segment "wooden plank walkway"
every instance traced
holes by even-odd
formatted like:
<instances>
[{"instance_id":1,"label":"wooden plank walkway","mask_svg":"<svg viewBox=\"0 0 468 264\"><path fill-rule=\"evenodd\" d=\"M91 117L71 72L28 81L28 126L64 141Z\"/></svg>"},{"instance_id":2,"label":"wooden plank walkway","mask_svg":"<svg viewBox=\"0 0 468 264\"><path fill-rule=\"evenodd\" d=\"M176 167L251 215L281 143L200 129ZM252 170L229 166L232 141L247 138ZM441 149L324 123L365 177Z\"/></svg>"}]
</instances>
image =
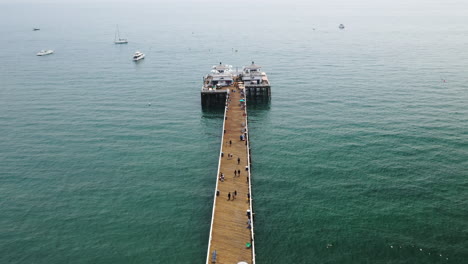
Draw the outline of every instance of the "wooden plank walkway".
<instances>
[{"instance_id":1,"label":"wooden plank walkway","mask_svg":"<svg viewBox=\"0 0 468 264\"><path fill-rule=\"evenodd\" d=\"M250 195L251 193L250 164L246 102L241 104L240 99L246 100L243 94L244 88L242 83L235 83L234 86L225 87L229 93L223 128L223 134L220 155L218 170L216 190L214 198L213 211L207 257L207 264L214 263L213 252L216 251L216 263L221 264L235 264L242 261L251 264L255 264L255 254L252 204ZM247 216L247 210L250 210L252 217ZM220 179L220 175L224 175L224 180ZM234 199L234 192L238 193ZM250 248L245 244L250 243ZM230 199L227 198L230 192ZM245 137L243 141L241 135ZM234 173L238 171L241 173Z\"/></svg>"}]
</instances>

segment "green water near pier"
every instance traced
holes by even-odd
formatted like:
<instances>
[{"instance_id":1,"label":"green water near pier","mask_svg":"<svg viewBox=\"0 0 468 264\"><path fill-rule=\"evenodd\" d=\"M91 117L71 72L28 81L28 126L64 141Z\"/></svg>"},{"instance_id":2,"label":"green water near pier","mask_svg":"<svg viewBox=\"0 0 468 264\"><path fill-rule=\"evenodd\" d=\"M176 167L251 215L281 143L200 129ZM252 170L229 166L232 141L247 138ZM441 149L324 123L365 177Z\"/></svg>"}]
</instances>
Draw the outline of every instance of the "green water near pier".
<instances>
[{"instance_id":1,"label":"green water near pier","mask_svg":"<svg viewBox=\"0 0 468 264\"><path fill-rule=\"evenodd\" d=\"M272 85L272 103L265 105L249 105L249 123L253 165L252 170L257 263L463 263L468 257L468 176L468 54L466 50L468 31L465 17L441 13L429 21L423 16L357 16L309 15L315 8L305 5L300 9L278 5L267 6L261 14L232 6L235 16L226 16L220 25L208 15L221 11L223 7L206 5L148 5L143 10L121 4L116 6L27 6L20 4L2 4L0 35L9 37L2 41L0 77L0 263L201 263L205 262L223 116L221 111L202 111L199 94L202 78L219 61L240 67L254 60L267 72ZM129 39L129 45L112 44L116 22L123 36ZM137 49L147 54L145 60L135 64L130 58ZM53 56L37 57L35 53L44 48L55 49ZM259 16L254 29L248 30L253 15ZM345 23L346 30L337 30L340 23ZM42 30L33 32L35 25Z\"/></svg>"}]
</instances>

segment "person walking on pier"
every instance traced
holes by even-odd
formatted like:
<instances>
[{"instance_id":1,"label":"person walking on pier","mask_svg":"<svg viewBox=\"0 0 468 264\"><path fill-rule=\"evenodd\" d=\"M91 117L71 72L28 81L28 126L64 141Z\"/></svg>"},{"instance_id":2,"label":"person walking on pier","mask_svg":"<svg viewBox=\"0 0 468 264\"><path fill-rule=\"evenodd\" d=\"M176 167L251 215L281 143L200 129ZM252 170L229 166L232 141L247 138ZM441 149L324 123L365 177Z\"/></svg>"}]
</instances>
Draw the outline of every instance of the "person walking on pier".
<instances>
[{"instance_id":1,"label":"person walking on pier","mask_svg":"<svg viewBox=\"0 0 468 264\"><path fill-rule=\"evenodd\" d=\"M229 141L229 145L231 146L232 145L232 141L230 139Z\"/></svg>"},{"instance_id":2,"label":"person walking on pier","mask_svg":"<svg viewBox=\"0 0 468 264\"><path fill-rule=\"evenodd\" d=\"M240 158L239 156L237 160L239 166L240 163Z\"/></svg>"},{"instance_id":3,"label":"person walking on pier","mask_svg":"<svg viewBox=\"0 0 468 264\"><path fill-rule=\"evenodd\" d=\"M240 175L241 171L239 170L237 171L238 175L239 177Z\"/></svg>"},{"instance_id":4,"label":"person walking on pier","mask_svg":"<svg viewBox=\"0 0 468 264\"><path fill-rule=\"evenodd\" d=\"M231 198L231 193L229 191L228 196L228 202Z\"/></svg>"},{"instance_id":5,"label":"person walking on pier","mask_svg":"<svg viewBox=\"0 0 468 264\"><path fill-rule=\"evenodd\" d=\"M233 200L236 198L237 194L237 190L234 191Z\"/></svg>"},{"instance_id":6,"label":"person walking on pier","mask_svg":"<svg viewBox=\"0 0 468 264\"><path fill-rule=\"evenodd\" d=\"M237 170L234 170L235 177L237 177Z\"/></svg>"}]
</instances>

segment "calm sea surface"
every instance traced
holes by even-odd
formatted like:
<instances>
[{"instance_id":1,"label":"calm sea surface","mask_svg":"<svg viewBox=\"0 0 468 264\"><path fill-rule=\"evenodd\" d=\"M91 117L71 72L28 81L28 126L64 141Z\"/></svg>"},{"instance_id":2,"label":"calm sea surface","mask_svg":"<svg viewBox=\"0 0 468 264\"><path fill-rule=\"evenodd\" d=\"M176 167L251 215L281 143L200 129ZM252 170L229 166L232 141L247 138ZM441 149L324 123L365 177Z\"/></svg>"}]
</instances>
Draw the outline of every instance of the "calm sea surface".
<instances>
[{"instance_id":1,"label":"calm sea surface","mask_svg":"<svg viewBox=\"0 0 468 264\"><path fill-rule=\"evenodd\" d=\"M433 4L418 12L399 15L397 9L366 16L331 8L321 13L312 5L246 5L200 3L196 4L78 5L0 4L0 11L0 219L0 263L201 263L205 261L222 124L222 111L201 111L199 90L203 76L220 61L240 68L253 60L264 67L272 83L272 99L269 105L250 106L250 130L253 158L253 195L256 214L256 250L258 263L467 263L468 250L468 19L450 6L441 11ZM120 26L121 36L129 39L129 45L113 45L116 23ZM147 54L145 60L135 64L130 58L137 49ZM40 49L55 49L55 54L43 57L34 56ZM337 30L340 23L345 23L346 30Z\"/></svg>"}]
</instances>

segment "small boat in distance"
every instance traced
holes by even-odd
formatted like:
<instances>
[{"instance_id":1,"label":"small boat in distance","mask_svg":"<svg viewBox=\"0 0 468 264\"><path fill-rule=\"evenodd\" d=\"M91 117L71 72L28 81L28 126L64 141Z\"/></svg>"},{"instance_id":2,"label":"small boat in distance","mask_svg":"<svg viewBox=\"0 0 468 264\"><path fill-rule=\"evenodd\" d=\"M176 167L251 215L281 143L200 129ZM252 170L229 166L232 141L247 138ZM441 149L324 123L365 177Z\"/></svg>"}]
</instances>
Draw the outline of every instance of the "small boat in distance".
<instances>
[{"instance_id":1,"label":"small boat in distance","mask_svg":"<svg viewBox=\"0 0 468 264\"><path fill-rule=\"evenodd\" d=\"M346 27L342 24L340 24L339 27L339 29L344 29Z\"/></svg>"},{"instance_id":2,"label":"small boat in distance","mask_svg":"<svg viewBox=\"0 0 468 264\"><path fill-rule=\"evenodd\" d=\"M138 61L142 59L144 59L145 55L146 54L141 53L143 52L138 51L137 50L133 56L133 61Z\"/></svg>"},{"instance_id":3,"label":"small boat in distance","mask_svg":"<svg viewBox=\"0 0 468 264\"><path fill-rule=\"evenodd\" d=\"M33 31L39 31L41 29L39 28L33 28Z\"/></svg>"},{"instance_id":4,"label":"small boat in distance","mask_svg":"<svg viewBox=\"0 0 468 264\"><path fill-rule=\"evenodd\" d=\"M115 44L127 44L128 42L128 40L123 38L120 38L120 34L118 25L117 25L114 41Z\"/></svg>"},{"instance_id":5,"label":"small boat in distance","mask_svg":"<svg viewBox=\"0 0 468 264\"><path fill-rule=\"evenodd\" d=\"M55 52L52 50L42 50L35 55L40 56L41 56L53 54Z\"/></svg>"}]
</instances>

